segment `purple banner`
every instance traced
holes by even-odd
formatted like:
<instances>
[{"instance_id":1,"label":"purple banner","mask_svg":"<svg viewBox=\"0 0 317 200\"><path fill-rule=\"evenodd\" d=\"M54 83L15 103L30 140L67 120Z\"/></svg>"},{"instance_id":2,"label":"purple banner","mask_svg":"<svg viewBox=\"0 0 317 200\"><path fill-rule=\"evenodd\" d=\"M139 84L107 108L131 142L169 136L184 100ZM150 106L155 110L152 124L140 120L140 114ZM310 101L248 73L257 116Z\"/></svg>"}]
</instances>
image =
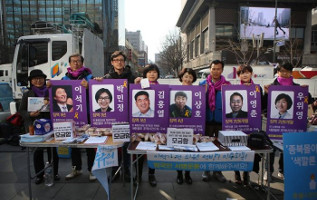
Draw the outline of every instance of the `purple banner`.
<instances>
[{"instance_id":1,"label":"purple banner","mask_svg":"<svg viewBox=\"0 0 317 200\"><path fill-rule=\"evenodd\" d=\"M206 107L205 87L201 86L185 86L180 85L176 86L170 86L171 91L170 92L170 103L169 110L170 116L169 123L169 127L176 128L190 128L194 130L194 134L200 134L205 135L205 117Z\"/></svg>"},{"instance_id":2,"label":"purple banner","mask_svg":"<svg viewBox=\"0 0 317 200\"><path fill-rule=\"evenodd\" d=\"M239 130L245 132L247 134L257 130L261 130L262 123L261 118L261 91L259 85L224 85L222 88L222 97L223 115L223 119L222 130Z\"/></svg>"},{"instance_id":3,"label":"purple banner","mask_svg":"<svg viewBox=\"0 0 317 200\"><path fill-rule=\"evenodd\" d=\"M293 132L305 132L307 128L307 121L308 99L308 87L296 86L277 86L273 85L269 87L268 100L267 124L266 129L268 135L272 139L282 140L282 133Z\"/></svg>"},{"instance_id":4,"label":"purple banner","mask_svg":"<svg viewBox=\"0 0 317 200\"><path fill-rule=\"evenodd\" d=\"M131 133L166 133L167 131L169 116L169 98L170 94L168 85L151 85L151 87L143 90L139 84L130 84L130 102L130 127Z\"/></svg>"},{"instance_id":5,"label":"purple banner","mask_svg":"<svg viewBox=\"0 0 317 200\"><path fill-rule=\"evenodd\" d=\"M80 126L88 123L87 113L86 94L86 89L80 85L81 80L51 80L51 86L49 90L50 100L50 108L51 118L53 122L63 122L73 120L75 121L76 126Z\"/></svg>"},{"instance_id":6,"label":"purple banner","mask_svg":"<svg viewBox=\"0 0 317 200\"><path fill-rule=\"evenodd\" d=\"M128 83L126 79L104 79L103 81L98 81L92 79L89 84L90 113L91 125L95 127L104 127L111 128L113 123L124 123L128 122Z\"/></svg>"}]
</instances>

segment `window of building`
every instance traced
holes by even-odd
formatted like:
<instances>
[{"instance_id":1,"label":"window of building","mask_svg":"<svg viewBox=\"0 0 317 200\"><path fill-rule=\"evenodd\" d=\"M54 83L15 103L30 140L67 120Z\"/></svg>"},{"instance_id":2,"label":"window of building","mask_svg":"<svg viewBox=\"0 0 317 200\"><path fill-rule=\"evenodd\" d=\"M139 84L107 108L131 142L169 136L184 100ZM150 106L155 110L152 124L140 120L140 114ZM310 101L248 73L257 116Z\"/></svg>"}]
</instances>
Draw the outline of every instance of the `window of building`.
<instances>
[{"instance_id":1,"label":"window of building","mask_svg":"<svg viewBox=\"0 0 317 200\"><path fill-rule=\"evenodd\" d=\"M223 37L229 37L233 36L233 25L216 25L216 37L220 36Z\"/></svg>"},{"instance_id":2,"label":"window of building","mask_svg":"<svg viewBox=\"0 0 317 200\"><path fill-rule=\"evenodd\" d=\"M303 39L304 37L304 28L300 28L292 27L290 30L290 38L294 38Z\"/></svg>"},{"instance_id":3,"label":"window of building","mask_svg":"<svg viewBox=\"0 0 317 200\"><path fill-rule=\"evenodd\" d=\"M209 32L207 27L202 33L201 36L201 46L200 53L202 54L204 53L207 48L208 50L209 43L209 39L208 34Z\"/></svg>"},{"instance_id":4,"label":"window of building","mask_svg":"<svg viewBox=\"0 0 317 200\"><path fill-rule=\"evenodd\" d=\"M317 50L317 27L316 25L313 29L312 27L312 33L311 46L311 50L316 52Z\"/></svg>"},{"instance_id":5,"label":"window of building","mask_svg":"<svg viewBox=\"0 0 317 200\"><path fill-rule=\"evenodd\" d=\"M54 61L58 60L64 56L66 54L67 50L67 42L65 41L53 41L52 44L52 60Z\"/></svg>"},{"instance_id":6,"label":"window of building","mask_svg":"<svg viewBox=\"0 0 317 200\"><path fill-rule=\"evenodd\" d=\"M190 42L190 59L193 59L194 45L194 40Z\"/></svg>"},{"instance_id":7,"label":"window of building","mask_svg":"<svg viewBox=\"0 0 317 200\"><path fill-rule=\"evenodd\" d=\"M200 47L200 35L196 37L195 40L195 57L199 56L200 51L199 53Z\"/></svg>"}]
</instances>

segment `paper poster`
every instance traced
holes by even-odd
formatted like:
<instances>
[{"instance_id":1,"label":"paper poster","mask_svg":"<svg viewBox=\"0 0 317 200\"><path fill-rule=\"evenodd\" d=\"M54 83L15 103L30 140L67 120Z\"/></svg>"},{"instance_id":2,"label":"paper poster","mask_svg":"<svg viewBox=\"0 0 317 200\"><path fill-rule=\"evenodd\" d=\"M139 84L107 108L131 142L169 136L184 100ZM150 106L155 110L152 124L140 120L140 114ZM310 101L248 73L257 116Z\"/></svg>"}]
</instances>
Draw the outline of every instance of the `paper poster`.
<instances>
[{"instance_id":1,"label":"paper poster","mask_svg":"<svg viewBox=\"0 0 317 200\"><path fill-rule=\"evenodd\" d=\"M194 134L200 134L205 135L205 123L206 115L205 117L206 110L206 106L205 87L201 86L175 86L171 85L170 88L171 89L170 94L169 114L170 116L169 123L169 127L174 128L190 128L194 130Z\"/></svg>"},{"instance_id":2,"label":"paper poster","mask_svg":"<svg viewBox=\"0 0 317 200\"><path fill-rule=\"evenodd\" d=\"M267 122L266 131L270 138L277 140L282 140L282 133L291 132L305 132L307 129L307 121L308 99L308 87L296 86L277 86L273 85L269 87L268 95Z\"/></svg>"},{"instance_id":3,"label":"paper poster","mask_svg":"<svg viewBox=\"0 0 317 200\"><path fill-rule=\"evenodd\" d=\"M255 84L256 85L224 85L222 88L222 93L223 119L222 130L238 130L242 131L246 133L250 133L256 131L261 130L262 126L261 111L261 93L260 86Z\"/></svg>"},{"instance_id":4,"label":"paper poster","mask_svg":"<svg viewBox=\"0 0 317 200\"><path fill-rule=\"evenodd\" d=\"M50 108L51 118L53 122L63 122L67 121L74 120L76 126L81 126L88 123L87 112L86 90L87 89L80 85L81 80L51 80L51 86L49 90L50 100Z\"/></svg>"},{"instance_id":5,"label":"paper poster","mask_svg":"<svg viewBox=\"0 0 317 200\"><path fill-rule=\"evenodd\" d=\"M143 90L139 84L130 84L129 103L130 101L130 121L131 133L166 133L168 125L169 115L168 111L169 107L169 85L151 85L151 87Z\"/></svg>"},{"instance_id":6,"label":"paper poster","mask_svg":"<svg viewBox=\"0 0 317 200\"><path fill-rule=\"evenodd\" d=\"M105 79L101 81L91 80L89 84L90 112L90 119L92 127L111 128L113 123L128 123L128 83L126 79Z\"/></svg>"}]
</instances>

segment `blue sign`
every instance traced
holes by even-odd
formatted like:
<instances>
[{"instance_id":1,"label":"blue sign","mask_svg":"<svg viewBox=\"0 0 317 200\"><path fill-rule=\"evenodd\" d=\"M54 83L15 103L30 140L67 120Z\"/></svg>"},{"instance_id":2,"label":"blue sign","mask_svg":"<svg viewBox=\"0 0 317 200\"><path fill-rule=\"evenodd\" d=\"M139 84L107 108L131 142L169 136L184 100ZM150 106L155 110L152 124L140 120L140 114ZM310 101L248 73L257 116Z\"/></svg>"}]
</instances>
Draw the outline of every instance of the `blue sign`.
<instances>
[{"instance_id":1,"label":"blue sign","mask_svg":"<svg viewBox=\"0 0 317 200\"><path fill-rule=\"evenodd\" d=\"M284 153L284 171L285 179L284 184L285 186L284 199L290 200L293 199L317 199L316 177L317 173L317 132L299 132L295 133L283 133Z\"/></svg>"}]
</instances>

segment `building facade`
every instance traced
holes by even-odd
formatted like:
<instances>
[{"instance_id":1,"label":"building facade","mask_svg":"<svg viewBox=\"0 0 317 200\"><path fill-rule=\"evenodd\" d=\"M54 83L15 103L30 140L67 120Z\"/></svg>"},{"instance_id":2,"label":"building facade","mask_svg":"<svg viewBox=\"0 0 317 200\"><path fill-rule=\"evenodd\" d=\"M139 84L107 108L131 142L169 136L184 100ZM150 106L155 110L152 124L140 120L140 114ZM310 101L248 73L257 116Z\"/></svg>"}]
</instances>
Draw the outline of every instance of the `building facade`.
<instances>
[{"instance_id":1,"label":"building facade","mask_svg":"<svg viewBox=\"0 0 317 200\"><path fill-rule=\"evenodd\" d=\"M0 17L1 41L2 45L14 48L15 43L20 36L31 34L31 24L37 21L43 21L54 24L70 25L70 16L75 13L85 13L89 18L96 31L95 33L102 38L104 44L105 64L110 65L109 58L112 52L119 49L119 38L124 39L121 45L125 46L125 35L124 28L119 28L125 26L124 21L124 13L120 13L120 6L124 5L124 0L35 0L25 0L21 1L9 0L2 0L0 8L1 19ZM13 52L10 52L12 57Z\"/></svg>"},{"instance_id":2,"label":"building facade","mask_svg":"<svg viewBox=\"0 0 317 200\"><path fill-rule=\"evenodd\" d=\"M285 60L300 59L300 66L317 66L317 46L315 39L317 36L317 28L312 26L312 8L316 7L315 1L311 0L300 1L290 0L265 1L261 0L256 1L236 0L188 0L183 2L183 9L177 23L181 30L183 39L187 47L187 55L184 63L184 67L190 67L196 69L206 68L212 60L221 59L227 64L251 63L253 60L264 61L267 63ZM285 31L284 35L289 35L283 39L279 38L283 34L274 21L274 14L268 17L260 12L250 20L250 8L257 8L275 10L275 2L277 8L285 8L286 12L275 15L282 29L286 28L290 31ZM243 33L242 26L244 25L253 27L265 33L264 29L271 29L272 36L269 39L267 32L264 37L263 46L259 50L259 55L257 55L257 47L255 43L260 39L260 34L242 37ZM296 40L296 47L289 48L290 44ZM238 56L244 53L247 55L248 63L245 58ZM290 10L290 18L285 17ZM243 25L243 19L248 19ZM239 51L243 53L236 53Z\"/></svg>"}]
</instances>

